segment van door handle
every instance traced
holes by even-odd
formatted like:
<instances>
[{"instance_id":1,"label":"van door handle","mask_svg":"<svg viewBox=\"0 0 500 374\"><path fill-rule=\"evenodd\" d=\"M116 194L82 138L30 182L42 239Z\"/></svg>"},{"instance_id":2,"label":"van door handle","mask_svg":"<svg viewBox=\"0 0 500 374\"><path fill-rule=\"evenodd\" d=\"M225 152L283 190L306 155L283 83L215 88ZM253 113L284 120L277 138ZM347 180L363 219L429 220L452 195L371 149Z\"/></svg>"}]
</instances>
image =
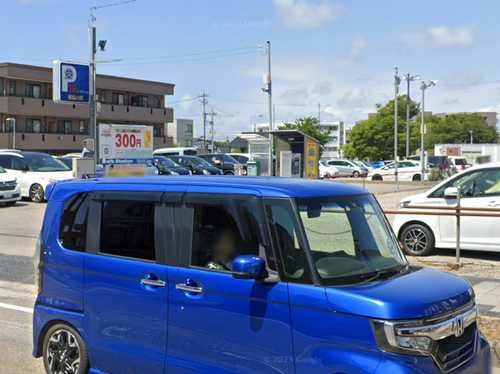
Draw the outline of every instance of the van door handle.
<instances>
[{"instance_id":1,"label":"van door handle","mask_svg":"<svg viewBox=\"0 0 500 374\"><path fill-rule=\"evenodd\" d=\"M197 286L192 286L185 283L179 283L175 285L175 289L190 293L195 293L199 294L203 292L203 287Z\"/></svg>"},{"instance_id":2,"label":"van door handle","mask_svg":"<svg viewBox=\"0 0 500 374\"><path fill-rule=\"evenodd\" d=\"M145 286L158 287L164 287L166 286L166 282L162 280L157 279L153 279L143 278L145 279L141 279L140 283Z\"/></svg>"}]
</instances>

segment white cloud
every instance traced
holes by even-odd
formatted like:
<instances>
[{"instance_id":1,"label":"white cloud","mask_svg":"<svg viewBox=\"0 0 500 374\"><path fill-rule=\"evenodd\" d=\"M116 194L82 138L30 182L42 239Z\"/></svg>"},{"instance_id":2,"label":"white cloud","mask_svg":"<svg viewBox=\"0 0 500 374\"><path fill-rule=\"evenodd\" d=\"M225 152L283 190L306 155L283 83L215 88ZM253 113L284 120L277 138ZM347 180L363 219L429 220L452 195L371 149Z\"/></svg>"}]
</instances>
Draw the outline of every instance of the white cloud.
<instances>
[{"instance_id":1,"label":"white cloud","mask_svg":"<svg viewBox=\"0 0 500 374\"><path fill-rule=\"evenodd\" d=\"M337 17L340 12L339 8L324 0L274 0L274 4L277 9L279 14L287 26L295 28L312 28L319 27L331 21Z\"/></svg>"},{"instance_id":2,"label":"white cloud","mask_svg":"<svg viewBox=\"0 0 500 374\"><path fill-rule=\"evenodd\" d=\"M354 38L352 42L350 50L348 56L349 56L348 60L351 62L357 62L359 61L364 50L367 48L368 44L365 38L360 36Z\"/></svg>"},{"instance_id":3,"label":"white cloud","mask_svg":"<svg viewBox=\"0 0 500 374\"><path fill-rule=\"evenodd\" d=\"M464 27L455 27L457 28L442 26L437 27L432 27L427 30L427 32L431 39L432 43L435 47L469 47L473 45L474 41L474 36L472 30L468 28Z\"/></svg>"}]
</instances>

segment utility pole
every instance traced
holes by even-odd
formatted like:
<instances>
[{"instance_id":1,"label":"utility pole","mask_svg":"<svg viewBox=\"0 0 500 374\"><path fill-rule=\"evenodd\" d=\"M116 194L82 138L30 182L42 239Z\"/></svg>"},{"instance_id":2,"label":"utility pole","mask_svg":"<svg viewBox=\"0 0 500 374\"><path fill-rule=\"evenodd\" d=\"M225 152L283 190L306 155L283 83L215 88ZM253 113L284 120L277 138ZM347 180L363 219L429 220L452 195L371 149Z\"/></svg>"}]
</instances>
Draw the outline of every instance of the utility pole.
<instances>
[{"instance_id":1,"label":"utility pole","mask_svg":"<svg viewBox=\"0 0 500 374\"><path fill-rule=\"evenodd\" d=\"M410 154L410 85L412 81L420 79L421 78L417 75L413 75L413 76L409 73L408 73L402 77L406 80L407 84L407 88L406 109L406 158L409 158Z\"/></svg>"},{"instance_id":2,"label":"utility pole","mask_svg":"<svg viewBox=\"0 0 500 374\"><path fill-rule=\"evenodd\" d=\"M321 103L318 103L318 124L320 127L321 123Z\"/></svg>"},{"instance_id":3,"label":"utility pole","mask_svg":"<svg viewBox=\"0 0 500 374\"><path fill-rule=\"evenodd\" d=\"M394 171L396 187L396 191L399 191L398 168L398 101L399 87L401 80L400 76L398 74L398 69L396 66L395 70L394 81L395 86L394 109Z\"/></svg>"},{"instance_id":4,"label":"utility pole","mask_svg":"<svg viewBox=\"0 0 500 374\"><path fill-rule=\"evenodd\" d=\"M422 81L421 86L422 95L421 102L421 115L420 138L420 151L421 173L421 181L424 182L424 179L426 167L425 155L424 142L424 137L426 132L425 119L425 90L430 87L436 85L436 81L431 80L427 82Z\"/></svg>"},{"instance_id":5,"label":"utility pole","mask_svg":"<svg viewBox=\"0 0 500 374\"><path fill-rule=\"evenodd\" d=\"M96 55L97 49L96 36L95 17L93 13L93 7L91 9L89 25L90 41L90 80L89 115L89 137L93 139L94 147L94 171L95 173L99 162L99 155L98 134L97 123L96 92Z\"/></svg>"},{"instance_id":6,"label":"utility pole","mask_svg":"<svg viewBox=\"0 0 500 374\"><path fill-rule=\"evenodd\" d=\"M209 114L211 117L209 124L210 124L211 132L211 152L212 154L215 150L214 149L214 119L217 114L214 110L213 108L212 108Z\"/></svg>"},{"instance_id":7,"label":"utility pole","mask_svg":"<svg viewBox=\"0 0 500 374\"><path fill-rule=\"evenodd\" d=\"M203 92L200 96L200 101L202 104L202 113L203 133L203 150L207 152L206 132L206 119L207 115L206 110L206 105L208 102L207 98L209 94L206 94L204 90Z\"/></svg>"},{"instance_id":8,"label":"utility pole","mask_svg":"<svg viewBox=\"0 0 500 374\"><path fill-rule=\"evenodd\" d=\"M264 77L264 81L265 87L262 88L263 92L268 93L269 126L269 130L268 134L269 138L269 149L268 153L269 173L270 177L274 175L273 154L273 137L272 133L273 129L273 115L272 92L272 88L271 65L271 42L267 40L267 56L268 72Z\"/></svg>"}]
</instances>

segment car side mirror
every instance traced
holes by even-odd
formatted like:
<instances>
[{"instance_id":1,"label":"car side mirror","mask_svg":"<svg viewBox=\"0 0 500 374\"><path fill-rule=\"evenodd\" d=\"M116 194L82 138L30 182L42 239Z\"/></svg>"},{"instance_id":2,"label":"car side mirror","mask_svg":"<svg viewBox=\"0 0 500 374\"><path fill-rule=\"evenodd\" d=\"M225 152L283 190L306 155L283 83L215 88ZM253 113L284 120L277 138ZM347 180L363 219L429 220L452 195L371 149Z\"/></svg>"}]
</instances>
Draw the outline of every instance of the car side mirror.
<instances>
[{"instance_id":1,"label":"car side mirror","mask_svg":"<svg viewBox=\"0 0 500 374\"><path fill-rule=\"evenodd\" d=\"M444 193L444 197L447 198L457 198L459 194L458 188L456 187L449 187L445 189Z\"/></svg>"},{"instance_id":2,"label":"car side mirror","mask_svg":"<svg viewBox=\"0 0 500 374\"><path fill-rule=\"evenodd\" d=\"M260 280L264 279L268 276L266 268L266 264L264 259L258 256L252 255L242 255L237 257L233 260L232 267L232 274L234 278L241 279L249 279Z\"/></svg>"}]
</instances>

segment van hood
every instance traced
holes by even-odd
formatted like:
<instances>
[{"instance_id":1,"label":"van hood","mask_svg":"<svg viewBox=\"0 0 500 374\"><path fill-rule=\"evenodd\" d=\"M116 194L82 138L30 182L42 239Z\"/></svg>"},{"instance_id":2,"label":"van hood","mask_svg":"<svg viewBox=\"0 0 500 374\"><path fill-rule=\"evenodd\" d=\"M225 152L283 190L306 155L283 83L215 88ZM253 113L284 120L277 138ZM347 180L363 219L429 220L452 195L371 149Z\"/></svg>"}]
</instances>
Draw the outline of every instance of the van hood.
<instances>
[{"instance_id":1,"label":"van hood","mask_svg":"<svg viewBox=\"0 0 500 374\"><path fill-rule=\"evenodd\" d=\"M428 268L411 268L410 272L390 279L382 280L357 286L339 287L326 287L327 300L336 312L355 314L377 319L394 320L424 318L448 312L468 303L475 297L472 288L468 281L452 274Z\"/></svg>"}]
</instances>

